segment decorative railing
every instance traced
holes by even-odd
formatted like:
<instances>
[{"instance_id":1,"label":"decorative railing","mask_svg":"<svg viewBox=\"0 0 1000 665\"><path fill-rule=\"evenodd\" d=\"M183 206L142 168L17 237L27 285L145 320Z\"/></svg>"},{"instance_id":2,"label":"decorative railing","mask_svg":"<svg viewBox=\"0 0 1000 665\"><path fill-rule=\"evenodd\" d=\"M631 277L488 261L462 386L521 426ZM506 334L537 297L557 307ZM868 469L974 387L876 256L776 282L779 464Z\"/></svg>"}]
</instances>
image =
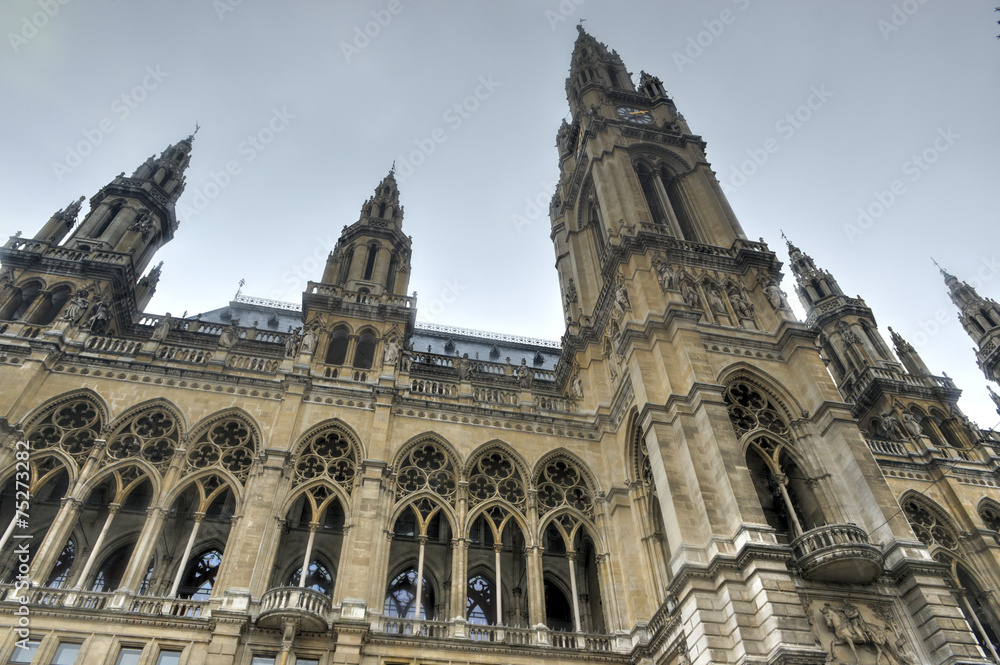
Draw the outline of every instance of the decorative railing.
<instances>
[{"instance_id":1,"label":"decorative railing","mask_svg":"<svg viewBox=\"0 0 1000 665\"><path fill-rule=\"evenodd\" d=\"M118 338L99 336L94 336L87 339L85 348L92 351L117 354L118 355L135 355L142 349L142 342L133 340Z\"/></svg>"},{"instance_id":2,"label":"decorative railing","mask_svg":"<svg viewBox=\"0 0 1000 665\"><path fill-rule=\"evenodd\" d=\"M415 636L433 638L446 638L451 636L451 625L446 622L423 620L392 618L383 618L380 622L381 632L394 635L407 636Z\"/></svg>"},{"instance_id":3,"label":"decorative railing","mask_svg":"<svg viewBox=\"0 0 1000 665\"><path fill-rule=\"evenodd\" d=\"M507 391L490 388L484 388L476 387L474 390L474 399L479 402L500 404L513 405L517 405L519 400L518 392Z\"/></svg>"},{"instance_id":4,"label":"decorative railing","mask_svg":"<svg viewBox=\"0 0 1000 665\"><path fill-rule=\"evenodd\" d=\"M494 625L466 624L460 628L448 622L428 620L382 617L376 622L375 632L391 635L421 637L436 639L464 639L476 642L485 642L515 646L539 646L544 645L552 648L606 652L614 651L615 643L609 635L568 632Z\"/></svg>"},{"instance_id":5,"label":"decorative railing","mask_svg":"<svg viewBox=\"0 0 1000 665\"><path fill-rule=\"evenodd\" d=\"M166 360L197 364L206 364L211 360L212 352L207 350L162 345L158 348L156 353L156 357L162 360Z\"/></svg>"},{"instance_id":6,"label":"decorative railing","mask_svg":"<svg viewBox=\"0 0 1000 665\"><path fill-rule=\"evenodd\" d=\"M410 389L411 393L416 393L440 396L449 397L457 397L458 393L458 387L456 384L443 382L419 379L412 379Z\"/></svg>"},{"instance_id":7,"label":"decorative railing","mask_svg":"<svg viewBox=\"0 0 1000 665\"><path fill-rule=\"evenodd\" d=\"M207 614L208 601L198 600L168 598L136 597L129 606L129 611L133 613L152 615L161 615L184 618L200 618Z\"/></svg>"},{"instance_id":8,"label":"decorative railing","mask_svg":"<svg viewBox=\"0 0 1000 665\"><path fill-rule=\"evenodd\" d=\"M578 412L578 405L576 401L568 398L543 396L535 396L534 401L535 407L540 410L547 411Z\"/></svg>"},{"instance_id":9,"label":"decorative railing","mask_svg":"<svg viewBox=\"0 0 1000 665\"><path fill-rule=\"evenodd\" d=\"M880 575L883 567L883 558L880 549L869 542L867 532L854 524L838 524L818 527L805 532L791 543L792 553L804 578L825 581L868 584Z\"/></svg>"},{"instance_id":10,"label":"decorative railing","mask_svg":"<svg viewBox=\"0 0 1000 665\"><path fill-rule=\"evenodd\" d=\"M278 369L280 365L280 361L273 359L269 359L243 355L231 355L227 363L230 368L241 369L266 373L275 373Z\"/></svg>"},{"instance_id":11,"label":"decorative railing","mask_svg":"<svg viewBox=\"0 0 1000 665\"><path fill-rule=\"evenodd\" d=\"M114 592L103 592L38 587L18 592L18 598L7 598L8 602L21 602L21 596L25 596L29 606L59 607L114 612L126 612L134 614L169 616L183 618L203 618L207 616L208 601L157 597L138 596L130 599L122 593ZM2 585L1 589L13 589L12 585Z\"/></svg>"},{"instance_id":12,"label":"decorative railing","mask_svg":"<svg viewBox=\"0 0 1000 665\"><path fill-rule=\"evenodd\" d=\"M867 442L870 449L873 453L901 456L907 456L907 450L903 443L882 439L867 438Z\"/></svg>"},{"instance_id":13,"label":"decorative railing","mask_svg":"<svg viewBox=\"0 0 1000 665\"><path fill-rule=\"evenodd\" d=\"M330 610L330 601L328 596L312 589L301 587L280 587L268 590L261 598L261 615L268 612L278 610L298 610L319 615L324 615Z\"/></svg>"},{"instance_id":14,"label":"decorative railing","mask_svg":"<svg viewBox=\"0 0 1000 665\"><path fill-rule=\"evenodd\" d=\"M880 379L892 381L910 386L922 388L936 388L955 389L954 381L947 377L925 376L918 376L892 369L876 367L867 367L861 372L848 392L847 398L855 402L857 398L873 381Z\"/></svg>"},{"instance_id":15,"label":"decorative railing","mask_svg":"<svg viewBox=\"0 0 1000 665\"><path fill-rule=\"evenodd\" d=\"M346 301L369 305L385 305L404 308L414 308L416 304L416 298L391 294L382 294L378 295L349 291L338 286L308 282L307 291L312 294L341 298Z\"/></svg>"}]
</instances>

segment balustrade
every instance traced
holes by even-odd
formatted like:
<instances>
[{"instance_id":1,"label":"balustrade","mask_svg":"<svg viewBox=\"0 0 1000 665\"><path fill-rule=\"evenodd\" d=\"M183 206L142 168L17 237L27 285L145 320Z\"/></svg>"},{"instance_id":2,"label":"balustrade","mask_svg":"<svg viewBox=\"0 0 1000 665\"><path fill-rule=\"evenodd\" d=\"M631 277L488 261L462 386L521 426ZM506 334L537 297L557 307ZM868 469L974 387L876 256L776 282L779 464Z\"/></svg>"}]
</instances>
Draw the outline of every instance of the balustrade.
<instances>
[{"instance_id":1,"label":"balustrade","mask_svg":"<svg viewBox=\"0 0 1000 665\"><path fill-rule=\"evenodd\" d=\"M868 438L867 441L870 450L875 453L902 456L906 456L907 452L904 443L881 439Z\"/></svg>"},{"instance_id":2,"label":"balustrade","mask_svg":"<svg viewBox=\"0 0 1000 665\"><path fill-rule=\"evenodd\" d=\"M258 624L265 627L283 627L285 617L295 617L299 619L306 630L325 630L327 626L327 616L330 610L330 599L325 595L311 588L297 587L281 587L270 589L261 597L260 612L257 620Z\"/></svg>"},{"instance_id":3,"label":"balustrade","mask_svg":"<svg viewBox=\"0 0 1000 665\"><path fill-rule=\"evenodd\" d=\"M162 360L199 364L207 364L210 360L213 352L205 350L163 345L159 347L156 353L156 357Z\"/></svg>"},{"instance_id":4,"label":"balustrade","mask_svg":"<svg viewBox=\"0 0 1000 665\"><path fill-rule=\"evenodd\" d=\"M814 580L866 584L871 582L880 575L883 569L883 558L880 549L870 543L866 531L852 524L836 524L818 527L805 532L791 543L793 555L803 577Z\"/></svg>"},{"instance_id":5,"label":"balustrade","mask_svg":"<svg viewBox=\"0 0 1000 665\"><path fill-rule=\"evenodd\" d=\"M268 373L272 373L276 372L280 365L280 361L274 359L270 359L241 355L231 355L228 362L228 366L233 368Z\"/></svg>"},{"instance_id":6,"label":"balustrade","mask_svg":"<svg viewBox=\"0 0 1000 665\"><path fill-rule=\"evenodd\" d=\"M88 339L85 348L92 351L111 353L119 355L135 355L142 349L142 342L138 341L125 339L99 336L93 336Z\"/></svg>"}]
</instances>

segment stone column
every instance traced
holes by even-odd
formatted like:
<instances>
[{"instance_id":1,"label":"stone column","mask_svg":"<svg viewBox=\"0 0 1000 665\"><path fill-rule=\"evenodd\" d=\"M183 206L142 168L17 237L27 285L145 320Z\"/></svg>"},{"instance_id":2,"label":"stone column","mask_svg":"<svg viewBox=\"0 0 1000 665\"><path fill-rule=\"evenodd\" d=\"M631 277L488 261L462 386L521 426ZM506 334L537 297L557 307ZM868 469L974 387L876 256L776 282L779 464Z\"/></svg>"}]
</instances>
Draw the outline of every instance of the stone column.
<instances>
[{"instance_id":1,"label":"stone column","mask_svg":"<svg viewBox=\"0 0 1000 665\"><path fill-rule=\"evenodd\" d=\"M169 597L176 597L177 592L180 584L199 530L202 523L205 517L205 513L200 512L194 514L194 523L178 566L172 586L168 594Z\"/></svg>"},{"instance_id":2,"label":"stone column","mask_svg":"<svg viewBox=\"0 0 1000 665\"><path fill-rule=\"evenodd\" d=\"M121 504L109 504L109 511L102 528L90 552L90 554L82 570L77 579L74 589L80 590L82 584L86 584L87 579L92 568L99 554L105 538L116 515L120 512Z\"/></svg>"},{"instance_id":3,"label":"stone column","mask_svg":"<svg viewBox=\"0 0 1000 665\"><path fill-rule=\"evenodd\" d=\"M31 563L31 571L30 578L32 586L39 586L44 585L52 568L65 547L73 528L76 523L83 505L82 501L73 497L65 497L61 500L60 508L34 558Z\"/></svg>"}]
</instances>

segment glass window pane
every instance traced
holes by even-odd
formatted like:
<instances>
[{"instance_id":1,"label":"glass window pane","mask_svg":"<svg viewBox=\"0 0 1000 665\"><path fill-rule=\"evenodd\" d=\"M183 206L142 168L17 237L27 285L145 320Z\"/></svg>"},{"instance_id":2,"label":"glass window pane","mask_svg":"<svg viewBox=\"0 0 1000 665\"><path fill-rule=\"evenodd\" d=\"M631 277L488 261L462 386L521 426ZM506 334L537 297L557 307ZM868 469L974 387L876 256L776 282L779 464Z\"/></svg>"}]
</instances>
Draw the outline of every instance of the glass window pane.
<instances>
[{"instance_id":1,"label":"glass window pane","mask_svg":"<svg viewBox=\"0 0 1000 665\"><path fill-rule=\"evenodd\" d=\"M138 665L142 653L142 649L136 648L122 648L115 665Z\"/></svg>"},{"instance_id":2,"label":"glass window pane","mask_svg":"<svg viewBox=\"0 0 1000 665\"><path fill-rule=\"evenodd\" d=\"M305 659L296 657L295 665L319 665L319 659Z\"/></svg>"},{"instance_id":3,"label":"glass window pane","mask_svg":"<svg viewBox=\"0 0 1000 665\"><path fill-rule=\"evenodd\" d=\"M74 665L81 649L81 644L65 643L60 643L57 648L55 655L52 661L52 665Z\"/></svg>"},{"instance_id":4,"label":"glass window pane","mask_svg":"<svg viewBox=\"0 0 1000 665\"><path fill-rule=\"evenodd\" d=\"M179 665L182 652L178 651L160 651L156 665Z\"/></svg>"},{"instance_id":5,"label":"glass window pane","mask_svg":"<svg viewBox=\"0 0 1000 665\"><path fill-rule=\"evenodd\" d=\"M30 663L40 644L40 641L33 640L29 640L25 642L17 642L11 657L8 663Z\"/></svg>"},{"instance_id":6,"label":"glass window pane","mask_svg":"<svg viewBox=\"0 0 1000 665\"><path fill-rule=\"evenodd\" d=\"M275 665L275 656L261 656L257 655L252 658L251 665Z\"/></svg>"}]
</instances>

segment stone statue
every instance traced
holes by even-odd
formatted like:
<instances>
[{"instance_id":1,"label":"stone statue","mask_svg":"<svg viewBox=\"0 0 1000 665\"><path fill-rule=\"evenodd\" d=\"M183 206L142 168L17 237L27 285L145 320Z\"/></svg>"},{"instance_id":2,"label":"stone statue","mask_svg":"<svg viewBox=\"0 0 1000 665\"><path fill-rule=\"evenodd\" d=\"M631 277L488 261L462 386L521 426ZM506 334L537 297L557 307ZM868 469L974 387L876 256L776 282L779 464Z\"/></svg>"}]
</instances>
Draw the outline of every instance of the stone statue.
<instances>
[{"instance_id":1,"label":"stone statue","mask_svg":"<svg viewBox=\"0 0 1000 665\"><path fill-rule=\"evenodd\" d=\"M566 306L568 312L572 313L573 309L573 305L577 304L578 300L578 293L573 278L569 278L564 297Z\"/></svg>"},{"instance_id":2,"label":"stone statue","mask_svg":"<svg viewBox=\"0 0 1000 665\"><path fill-rule=\"evenodd\" d=\"M912 437L917 438L921 436L922 432L920 425L916 417L909 412L904 410L902 413L902 423L904 428Z\"/></svg>"},{"instance_id":3,"label":"stone statue","mask_svg":"<svg viewBox=\"0 0 1000 665\"><path fill-rule=\"evenodd\" d=\"M74 324L77 323L90 307L90 299L89 292L85 289L79 289L76 293L69 301L63 314L59 320L68 321Z\"/></svg>"},{"instance_id":4,"label":"stone statue","mask_svg":"<svg viewBox=\"0 0 1000 665\"><path fill-rule=\"evenodd\" d=\"M682 283L682 296L685 303L690 306L696 309L702 309L702 304L700 295L698 293L690 283L686 281Z\"/></svg>"},{"instance_id":5,"label":"stone statue","mask_svg":"<svg viewBox=\"0 0 1000 665\"><path fill-rule=\"evenodd\" d=\"M655 267L659 284L663 290L676 290L677 273L671 269L666 260L661 258L658 261Z\"/></svg>"},{"instance_id":6,"label":"stone statue","mask_svg":"<svg viewBox=\"0 0 1000 665\"><path fill-rule=\"evenodd\" d=\"M106 328L112 317L110 307L110 303L102 297L98 302L95 310L88 321L87 326L90 331L98 333L103 332Z\"/></svg>"},{"instance_id":7,"label":"stone statue","mask_svg":"<svg viewBox=\"0 0 1000 665\"><path fill-rule=\"evenodd\" d=\"M317 327L315 323L307 328L302 338L299 352L303 354L311 355L315 350L318 338Z\"/></svg>"},{"instance_id":8,"label":"stone statue","mask_svg":"<svg viewBox=\"0 0 1000 665\"><path fill-rule=\"evenodd\" d=\"M716 289L711 287L706 290L710 306L713 313L728 316L728 312L726 309L725 305Z\"/></svg>"},{"instance_id":9,"label":"stone statue","mask_svg":"<svg viewBox=\"0 0 1000 665\"><path fill-rule=\"evenodd\" d=\"M291 326L285 340L285 357L295 357L297 353L302 340L301 327L297 327L292 330Z\"/></svg>"},{"instance_id":10,"label":"stone statue","mask_svg":"<svg viewBox=\"0 0 1000 665\"><path fill-rule=\"evenodd\" d=\"M743 319L752 319L754 313L753 306L739 290L734 287L729 290L729 297L732 304L739 317Z\"/></svg>"},{"instance_id":11,"label":"stone statue","mask_svg":"<svg viewBox=\"0 0 1000 665\"><path fill-rule=\"evenodd\" d=\"M239 342L241 334L238 324L239 320L238 319L234 319L227 328L224 329L221 334L219 340L219 345L227 349L231 349L233 347Z\"/></svg>"},{"instance_id":12,"label":"stone statue","mask_svg":"<svg viewBox=\"0 0 1000 665\"><path fill-rule=\"evenodd\" d=\"M395 366L397 364L401 347L396 337L390 337L385 343L383 360L384 364Z\"/></svg>"},{"instance_id":13,"label":"stone statue","mask_svg":"<svg viewBox=\"0 0 1000 665\"><path fill-rule=\"evenodd\" d=\"M780 309L788 307L784 292L780 288L776 282L772 280L765 288L764 291L766 297L774 309Z\"/></svg>"},{"instance_id":14,"label":"stone statue","mask_svg":"<svg viewBox=\"0 0 1000 665\"><path fill-rule=\"evenodd\" d=\"M578 399L582 399L584 395L583 390L583 384L578 372L573 376L572 383L572 393L574 397Z\"/></svg>"},{"instance_id":15,"label":"stone statue","mask_svg":"<svg viewBox=\"0 0 1000 665\"><path fill-rule=\"evenodd\" d=\"M151 339L155 341L161 341L165 340L171 329L172 325L172 318L170 312L167 312L165 316L160 319L156 324L151 335Z\"/></svg>"},{"instance_id":16,"label":"stone statue","mask_svg":"<svg viewBox=\"0 0 1000 665\"><path fill-rule=\"evenodd\" d=\"M883 411L879 416L879 424L884 437L894 440L901 440L907 438L898 419L893 414L888 411Z\"/></svg>"},{"instance_id":17,"label":"stone statue","mask_svg":"<svg viewBox=\"0 0 1000 665\"><path fill-rule=\"evenodd\" d=\"M619 278L616 285L614 305L614 310L617 315L622 316L630 309L630 303L628 293L623 279Z\"/></svg>"},{"instance_id":18,"label":"stone statue","mask_svg":"<svg viewBox=\"0 0 1000 665\"><path fill-rule=\"evenodd\" d=\"M472 364L467 353L460 358L456 362L460 381L467 381L471 380L472 368Z\"/></svg>"},{"instance_id":19,"label":"stone statue","mask_svg":"<svg viewBox=\"0 0 1000 665\"><path fill-rule=\"evenodd\" d=\"M865 619L857 607L845 601L843 609L837 609L826 603L821 611L827 626L834 635L828 647L830 663L835 661L835 647L842 645L848 645L854 655L856 662L861 662L858 658L856 644L866 644L872 646L876 652L875 663L881 663L883 651L898 663L905 663L895 642L889 640L886 630L872 624Z\"/></svg>"},{"instance_id":20,"label":"stone statue","mask_svg":"<svg viewBox=\"0 0 1000 665\"><path fill-rule=\"evenodd\" d=\"M532 384L533 372L526 364L526 359L522 358L521 365L517 367L516 372L519 385L522 389L530 389Z\"/></svg>"}]
</instances>

